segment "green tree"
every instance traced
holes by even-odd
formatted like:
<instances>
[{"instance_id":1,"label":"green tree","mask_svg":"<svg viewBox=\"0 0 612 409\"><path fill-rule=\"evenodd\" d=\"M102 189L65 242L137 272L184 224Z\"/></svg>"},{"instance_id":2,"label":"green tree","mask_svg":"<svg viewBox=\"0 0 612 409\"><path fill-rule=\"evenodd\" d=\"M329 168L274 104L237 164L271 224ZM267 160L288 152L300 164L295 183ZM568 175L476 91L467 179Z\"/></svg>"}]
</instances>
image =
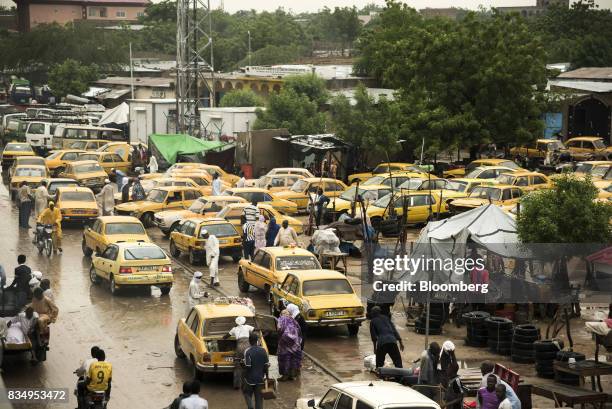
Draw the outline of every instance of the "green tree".
<instances>
[{"instance_id":1,"label":"green tree","mask_svg":"<svg viewBox=\"0 0 612 409\"><path fill-rule=\"evenodd\" d=\"M269 99L265 110L259 109L257 112L257 119L254 125L254 129L270 129L287 128L292 135L305 134L317 134L322 133L325 129L325 114L318 112L318 108L316 102L312 101L304 94L299 94L294 90L290 88L284 88L277 94L272 94Z\"/></svg>"},{"instance_id":2,"label":"green tree","mask_svg":"<svg viewBox=\"0 0 612 409\"><path fill-rule=\"evenodd\" d=\"M329 94L326 89L325 80L313 74L307 74L303 75L298 75L285 77L284 81L283 88L293 90L296 94L305 96L312 102L316 103L317 107L319 108L326 103L329 97Z\"/></svg>"},{"instance_id":3,"label":"green tree","mask_svg":"<svg viewBox=\"0 0 612 409\"><path fill-rule=\"evenodd\" d=\"M359 66L360 72L380 78L387 87L398 89L398 105L402 112L399 136L415 147L420 145L423 137L429 152L460 145L467 146L491 142L502 143L530 141L540 134L543 126L540 117L542 110L542 97L546 79L543 48L529 30L524 20L518 16L494 15L490 18L481 18L473 12L460 21L445 19L425 19L407 6L390 1L374 29L367 30L358 42L361 52Z\"/></svg>"},{"instance_id":4,"label":"green tree","mask_svg":"<svg viewBox=\"0 0 612 409\"><path fill-rule=\"evenodd\" d=\"M345 95L338 95L332 99L330 109L331 127L338 137L357 148L361 163L366 163L369 155L374 154L381 156L391 155L399 150L397 120L397 105L383 97L377 102L367 94L367 89L361 84L356 88L354 96L355 102L352 106L350 101Z\"/></svg>"},{"instance_id":5,"label":"green tree","mask_svg":"<svg viewBox=\"0 0 612 409\"><path fill-rule=\"evenodd\" d=\"M64 97L68 94L79 95L84 92L89 88L89 83L98 79L98 68L94 65L84 65L74 60L69 59L60 64L56 65L52 67L49 73L49 85L56 95Z\"/></svg>"},{"instance_id":6,"label":"green tree","mask_svg":"<svg viewBox=\"0 0 612 409\"><path fill-rule=\"evenodd\" d=\"M256 94L251 90L244 90L236 89L238 90L233 90L227 93L221 98L220 103L220 107L245 107L264 106L264 102L262 98Z\"/></svg>"}]
</instances>

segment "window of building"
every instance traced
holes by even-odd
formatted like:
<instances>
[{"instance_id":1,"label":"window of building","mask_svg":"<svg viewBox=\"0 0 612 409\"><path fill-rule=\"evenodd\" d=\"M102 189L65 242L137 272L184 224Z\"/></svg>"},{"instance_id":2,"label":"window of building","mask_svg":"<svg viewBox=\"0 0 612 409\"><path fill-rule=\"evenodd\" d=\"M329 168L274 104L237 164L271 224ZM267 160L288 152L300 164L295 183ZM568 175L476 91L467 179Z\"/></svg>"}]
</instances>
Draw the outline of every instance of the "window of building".
<instances>
[{"instance_id":1,"label":"window of building","mask_svg":"<svg viewBox=\"0 0 612 409\"><path fill-rule=\"evenodd\" d=\"M137 12L137 17L144 17L145 14L142 10L141 12Z\"/></svg>"},{"instance_id":2,"label":"window of building","mask_svg":"<svg viewBox=\"0 0 612 409\"><path fill-rule=\"evenodd\" d=\"M88 14L91 18L92 17L98 16L98 9L96 8L90 7L89 10Z\"/></svg>"},{"instance_id":3,"label":"window of building","mask_svg":"<svg viewBox=\"0 0 612 409\"><path fill-rule=\"evenodd\" d=\"M126 17L126 12L123 10L120 10L116 11L116 17Z\"/></svg>"},{"instance_id":4,"label":"window of building","mask_svg":"<svg viewBox=\"0 0 612 409\"><path fill-rule=\"evenodd\" d=\"M105 17L103 18L107 17L107 9L105 7L101 7L99 13L100 17Z\"/></svg>"}]
</instances>

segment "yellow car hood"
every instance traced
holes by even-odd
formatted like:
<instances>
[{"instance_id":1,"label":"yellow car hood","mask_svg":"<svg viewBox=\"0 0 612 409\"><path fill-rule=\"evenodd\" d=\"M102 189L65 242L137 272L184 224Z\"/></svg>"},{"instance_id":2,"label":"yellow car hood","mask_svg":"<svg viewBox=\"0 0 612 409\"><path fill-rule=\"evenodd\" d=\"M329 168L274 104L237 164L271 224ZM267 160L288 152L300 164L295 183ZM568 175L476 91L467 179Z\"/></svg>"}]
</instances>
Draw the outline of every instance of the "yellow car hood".
<instances>
[{"instance_id":1,"label":"yellow car hood","mask_svg":"<svg viewBox=\"0 0 612 409\"><path fill-rule=\"evenodd\" d=\"M357 295L353 294L334 294L330 295L308 296L303 297L310 305L311 309L320 309L343 308L349 308L362 307L363 305Z\"/></svg>"},{"instance_id":2,"label":"yellow car hood","mask_svg":"<svg viewBox=\"0 0 612 409\"><path fill-rule=\"evenodd\" d=\"M96 202L94 201L61 201L59 204L60 209L64 210L79 209L94 209L98 210L98 206Z\"/></svg>"},{"instance_id":3,"label":"yellow car hood","mask_svg":"<svg viewBox=\"0 0 612 409\"><path fill-rule=\"evenodd\" d=\"M40 183L44 178L45 180L46 176L39 177L23 176L15 176L11 179L10 183L12 184L25 182L30 184L33 183Z\"/></svg>"},{"instance_id":4,"label":"yellow car hood","mask_svg":"<svg viewBox=\"0 0 612 409\"><path fill-rule=\"evenodd\" d=\"M452 205L455 206L474 207L477 207L485 205L489 203L489 199L479 198L463 198L461 199L457 199L452 202ZM498 202L496 201L492 201L493 204L498 204Z\"/></svg>"},{"instance_id":5,"label":"yellow car hood","mask_svg":"<svg viewBox=\"0 0 612 409\"><path fill-rule=\"evenodd\" d=\"M277 199L283 199L287 200L296 199L303 199L308 197L305 194L286 190L287 191L283 191L275 193L274 196Z\"/></svg>"},{"instance_id":6,"label":"yellow car hood","mask_svg":"<svg viewBox=\"0 0 612 409\"><path fill-rule=\"evenodd\" d=\"M336 210L340 210L349 209L351 206L351 201L346 200L344 199L336 198L334 201L333 197L327 205L327 209L333 210L335 208Z\"/></svg>"}]
</instances>

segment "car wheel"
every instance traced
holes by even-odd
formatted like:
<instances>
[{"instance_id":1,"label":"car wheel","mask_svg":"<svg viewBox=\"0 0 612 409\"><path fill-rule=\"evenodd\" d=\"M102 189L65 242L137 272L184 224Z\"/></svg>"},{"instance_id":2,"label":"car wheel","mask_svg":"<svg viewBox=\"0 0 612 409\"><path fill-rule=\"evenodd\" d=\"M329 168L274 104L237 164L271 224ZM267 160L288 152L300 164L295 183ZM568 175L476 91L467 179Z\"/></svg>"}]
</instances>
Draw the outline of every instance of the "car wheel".
<instances>
[{"instance_id":1,"label":"car wheel","mask_svg":"<svg viewBox=\"0 0 612 409\"><path fill-rule=\"evenodd\" d=\"M201 258L197 256L194 250L190 248L189 252L188 257L189 255L189 263L192 265L199 265L201 262Z\"/></svg>"},{"instance_id":2,"label":"car wheel","mask_svg":"<svg viewBox=\"0 0 612 409\"><path fill-rule=\"evenodd\" d=\"M360 326L356 324L348 324L347 327L349 335L350 336L352 337L357 336Z\"/></svg>"},{"instance_id":3,"label":"car wheel","mask_svg":"<svg viewBox=\"0 0 612 409\"><path fill-rule=\"evenodd\" d=\"M190 360L192 365L193 377L194 380L198 380L202 379L203 375L203 374L197 367L195 361L195 360L192 355Z\"/></svg>"},{"instance_id":4,"label":"car wheel","mask_svg":"<svg viewBox=\"0 0 612 409\"><path fill-rule=\"evenodd\" d=\"M153 225L153 214L150 212L146 212L148 213L144 213L141 217L141 220L143 224L146 228L154 226Z\"/></svg>"},{"instance_id":5,"label":"car wheel","mask_svg":"<svg viewBox=\"0 0 612 409\"><path fill-rule=\"evenodd\" d=\"M172 287L170 286L163 286L165 287L160 287L161 294L164 295L168 295L170 292Z\"/></svg>"},{"instance_id":6,"label":"car wheel","mask_svg":"<svg viewBox=\"0 0 612 409\"><path fill-rule=\"evenodd\" d=\"M243 272L239 270L238 275L238 286L240 291L243 292L248 292L250 287L249 283L245 281Z\"/></svg>"},{"instance_id":7,"label":"car wheel","mask_svg":"<svg viewBox=\"0 0 612 409\"><path fill-rule=\"evenodd\" d=\"M176 246L174 240L171 240L169 245L170 253L173 257L177 258L179 257L181 253Z\"/></svg>"},{"instance_id":8,"label":"car wheel","mask_svg":"<svg viewBox=\"0 0 612 409\"><path fill-rule=\"evenodd\" d=\"M110 291L113 296L117 294L118 290L114 277L115 276L111 276L109 285L110 289Z\"/></svg>"},{"instance_id":9,"label":"car wheel","mask_svg":"<svg viewBox=\"0 0 612 409\"><path fill-rule=\"evenodd\" d=\"M178 334L176 334L174 340L174 349L175 353L178 358L184 359L186 356L182 350L179 343Z\"/></svg>"},{"instance_id":10,"label":"car wheel","mask_svg":"<svg viewBox=\"0 0 612 409\"><path fill-rule=\"evenodd\" d=\"M93 250L92 250L87 247L85 239L83 237L82 244L82 248L83 254L87 257L91 257L92 253L93 255Z\"/></svg>"},{"instance_id":11,"label":"car wheel","mask_svg":"<svg viewBox=\"0 0 612 409\"><path fill-rule=\"evenodd\" d=\"M92 265L89 272L90 280L92 283L92 284L96 285L101 281L96 273L95 269Z\"/></svg>"},{"instance_id":12,"label":"car wheel","mask_svg":"<svg viewBox=\"0 0 612 409\"><path fill-rule=\"evenodd\" d=\"M236 255L232 255L232 261L236 263L240 261L241 257L241 255L237 254Z\"/></svg>"}]
</instances>

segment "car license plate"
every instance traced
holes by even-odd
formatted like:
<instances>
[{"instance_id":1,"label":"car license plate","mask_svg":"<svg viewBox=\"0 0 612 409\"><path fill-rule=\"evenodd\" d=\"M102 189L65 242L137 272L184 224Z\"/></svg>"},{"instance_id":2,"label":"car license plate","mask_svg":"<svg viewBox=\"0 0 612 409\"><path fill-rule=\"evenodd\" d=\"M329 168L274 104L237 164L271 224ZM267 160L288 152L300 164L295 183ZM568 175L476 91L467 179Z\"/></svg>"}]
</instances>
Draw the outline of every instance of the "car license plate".
<instances>
[{"instance_id":1,"label":"car license plate","mask_svg":"<svg viewBox=\"0 0 612 409\"><path fill-rule=\"evenodd\" d=\"M224 356L224 361L227 362L232 362L234 361L234 357L232 356L226 356L225 358Z\"/></svg>"},{"instance_id":2,"label":"car license plate","mask_svg":"<svg viewBox=\"0 0 612 409\"><path fill-rule=\"evenodd\" d=\"M230 240L222 239L220 241L219 239L219 244L227 244L229 241Z\"/></svg>"},{"instance_id":3,"label":"car license plate","mask_svg":"<svg viewBox=\"0 0 612 409\"><path fill-rule=\"evenodd\" d=\"M335 317L342 316L346 315L346 311L340 310L332 310L330 311L326 311L325 314L326 317Z\"/></svg>"},{"instance_id":4,"label":"car license plate","mask_svg":"<svg viewBox=\"0 0 612 409\"><path fill-rule=\"evenodd\" d=\"M88 212L85 210L77 210L79 209L73 211L74 214L84 214Z\"/></svg>"},{"instance_id":5,"label":"car license plate","mask_svg":"<svg viewBox=\"0 0 612 409\"><path fill-rule=\"evenodd\" d=\"M158 269L158 266L141 266L137 269L139 269L139 271L154 271Z\"/></svg>"}]
</instances>

